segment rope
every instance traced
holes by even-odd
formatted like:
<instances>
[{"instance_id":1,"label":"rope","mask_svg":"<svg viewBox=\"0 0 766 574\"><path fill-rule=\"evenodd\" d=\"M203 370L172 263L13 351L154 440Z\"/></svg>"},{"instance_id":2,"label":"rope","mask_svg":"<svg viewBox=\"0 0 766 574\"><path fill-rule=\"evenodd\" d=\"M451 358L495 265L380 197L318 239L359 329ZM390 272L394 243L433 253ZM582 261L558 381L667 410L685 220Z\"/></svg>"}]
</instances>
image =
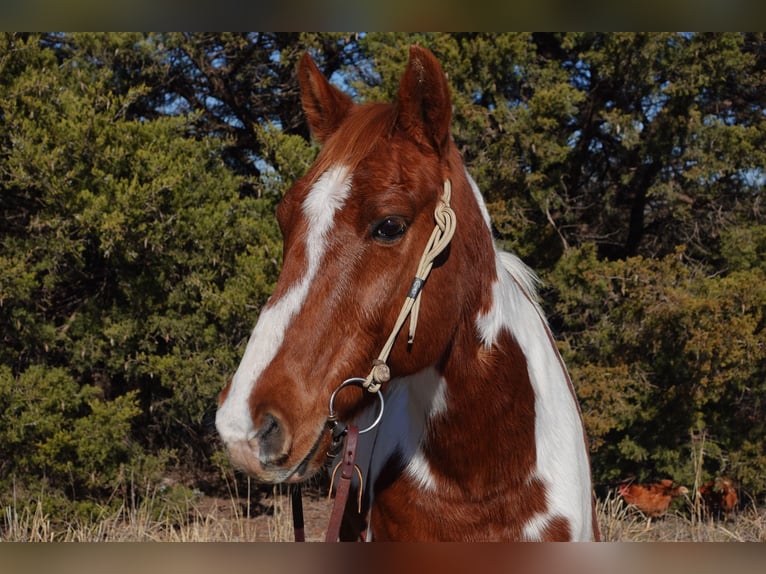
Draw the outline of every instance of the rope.
<instances>
[{"instance_id":1,"label":"rope","mask_svg":"<svg viewBox=\"0 0 766 574\"><path fill-rule=\"evenodd\" d=\"M373 362L373 366L363 385L370 392L376 393L382 384L390 380L390 370L386 362L392 349L397 335L409 315L410 319L408 344L413 344L418 318L422 289L436 259L450 243L456 227L456 221L454 212L450 206L451 192L451 183L448 178L444 184L443 194L435 209L434 216L436 224L419 263L418 268L393 329L379 355Z\"/></svg>"}]
</instances>

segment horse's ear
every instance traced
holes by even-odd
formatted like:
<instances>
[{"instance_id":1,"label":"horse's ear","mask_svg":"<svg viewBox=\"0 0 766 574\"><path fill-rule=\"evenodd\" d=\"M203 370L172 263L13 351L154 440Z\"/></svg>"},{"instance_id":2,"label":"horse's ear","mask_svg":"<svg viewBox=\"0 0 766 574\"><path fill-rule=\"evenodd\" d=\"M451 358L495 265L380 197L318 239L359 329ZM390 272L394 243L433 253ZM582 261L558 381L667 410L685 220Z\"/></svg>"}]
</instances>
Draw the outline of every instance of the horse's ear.
<instances>
[{"instance_id":1,"label":"horse's ear","mask_svg":"<svg viewBox=\"0 0 766 574\"><path fill-rule=\"evenodd\" d=\"M419 46L411 46L409 63L400 81L398 96L398 125L418 143L432 146L441 156L448 142L451 117L451 100L447 80L438 61L430 51Z\"/></svg>"},{"instance_id":2,"label":"horse's ear","mask_svg":"<svg viewBox=\"0 0 766 574\"><path fill-rule=\"evenodd\" d=\"M353 103L350 97L329 83L308 53L304 53L298 64L298 78L301 91L301 103L312 133L321 144L337 129L347 114Z\"/></svg>"}]
</instances>

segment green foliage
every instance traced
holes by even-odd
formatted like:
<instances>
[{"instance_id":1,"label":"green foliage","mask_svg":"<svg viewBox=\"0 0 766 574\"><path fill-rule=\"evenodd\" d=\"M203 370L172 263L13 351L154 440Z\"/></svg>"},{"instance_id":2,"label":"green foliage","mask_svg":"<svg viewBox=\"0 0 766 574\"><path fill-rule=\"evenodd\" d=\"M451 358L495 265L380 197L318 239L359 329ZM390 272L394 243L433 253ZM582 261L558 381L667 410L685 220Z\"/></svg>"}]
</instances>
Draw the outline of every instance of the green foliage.
<instances>
[{"instance_id":1,"label":"green foliage","mask_svg":"<svg viewBox=\"0 0 766 574\"><path fill-rule=\"evenodd\" d=\"M564 319L563 351L576 382L592 444L598 480L609 482L631 473L644 478L653 475L668 475L691 484L695 472L691 452L705 436L705 474L729 473L739 477L750 492L764 492L764 457L752 456L755 443L763 447L766 394L766 335L764 328L766 301L766 276L762 269L750 269L710 277L686 258L683 250L655 261L638 257L612 262L598 261L592 245L565 254L551 279L557 286L556 312Z\"/></svg>"},{"instance_id":2,"label":"green foliage","mask_svg":"<svg viewBox=\"0 0 766 574\"><path fill-rule=\"evenodd\" d=\"M41 48L40 38L4 36L0 107L5 136L0 163L0 187L4 222L0 242L0 322L3 326L0 360L8 379L24 381L42 369L50 373L45 386L69 394L74 402L58 411L44 405L24 416L41 418L36 425L59 429L56 433L22 443L36 450L24 455L13 468L3 467L1 479L15 476L17 481L44 474L51 488L107 487L130 456L120 449L133 440L153 449L178 449L192 460L199 460L212 445L209 427L217 393L236 366L239 346L251 327L259 307L273 288L280 248L273 214L274 196L259 198L241 194L242 181L227 168L222 158L225 142L214 137L195 137L196 115L161 116L150 121L127 114L133 102L149 92L146 86L118 86L117 63L110 60L128 40L141 42L141 38L106 35L76 36L58 64L55 50Z\"/></svg>"},{"instance_id":3,"label":"green foliage","mask_svg":"<svg viewBox=\"0 0 766 574\"><path fill-rule=\"evenodd\" d=\"M16 378L8 367L3 365L0 369L0 442L3 446L2 487L8 488L9 477L24 483L31 489L42 486L34 477L65 488L71 495L82 495L116 484L121 466L129 462L138 452L129 437L130 423L140 413L134 393L128 393L108 402L98 397L100 391L91 385L80 386L64 369L32 366Z\"/></svg>"},{"instance_id":4,"label":"green foliage","mask_svg":"<svg viewBox=\"0 0 766 574\"><path fill-rule=\"evenodd\" d=\"M14 489L31 497L42 488L64 507L73 496L85 512L92 500L114 488L124 494L138 484L148 492L170 469L184 475L214 475L218 455L212 419L218 392L235 370L249 332L280 271L281 245L273 209L288 186L305 172L317 153L301 113L294 67L306 49L333 80L361 101L394 98L412 42L433 49L448 75L454 104L453 136L487 201L498 244L518 254L545 276L552 324L576 384L591 442L597 483L606 484L629 475L663 475L691 483L695 457L704 452L704 474L731 473L754 495L766 493L764 291L766 228L762 213L766 140L764 34L588 33L369 33L197 33L5 34L0 35L0 343L0 499Z\"/></svg>"}]
</instances>

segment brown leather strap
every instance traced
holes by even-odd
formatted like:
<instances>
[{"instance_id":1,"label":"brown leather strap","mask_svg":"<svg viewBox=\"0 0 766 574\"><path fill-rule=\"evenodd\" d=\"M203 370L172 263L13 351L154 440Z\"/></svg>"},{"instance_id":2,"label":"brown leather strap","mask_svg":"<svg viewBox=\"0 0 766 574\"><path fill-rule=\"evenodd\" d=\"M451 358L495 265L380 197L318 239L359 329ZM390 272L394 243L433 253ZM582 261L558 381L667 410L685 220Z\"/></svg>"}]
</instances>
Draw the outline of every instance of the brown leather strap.
<instances>
[{"instance_id":1,"label":"brown leather strap","mask_svg":"<svg viewBox=\"0 0 766 574\"><path fill-rule=\"evenodd\" d=\"M293 523L294 529L294 540L297 542L305 542L305 535L303 509L300 484L294 484L291 489Z\"/></svg>"},{"instance_id":2,"label":"brown leather strap","mask_svg":"<svg viewBox=\"0 0 766 574\"><path fill-rule=\"evenodd\" d=\"M342 460L340 465L335 498L325 540L327 542L335 542L339 541L340 528L349 494L352 480L355 473L355 461L358 442L359 428L353 425L349 425L342 453ZM363 487L360 483L360 489Z\"/></svg>"}]
</instances>

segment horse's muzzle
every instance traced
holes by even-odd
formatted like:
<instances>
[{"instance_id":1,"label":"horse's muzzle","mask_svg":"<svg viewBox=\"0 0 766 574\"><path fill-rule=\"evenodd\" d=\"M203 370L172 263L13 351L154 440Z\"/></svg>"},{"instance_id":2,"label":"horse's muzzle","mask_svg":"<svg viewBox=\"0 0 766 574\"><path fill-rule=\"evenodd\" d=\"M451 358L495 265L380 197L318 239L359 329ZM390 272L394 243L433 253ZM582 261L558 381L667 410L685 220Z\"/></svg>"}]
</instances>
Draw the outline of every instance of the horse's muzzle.
<instances>
[{"instance_id":1,"label":"horse's muzzle","mask_svg":"<svg viewBox=\"0 0 766 574\"><path fill-rule=\"evenodd\" d=\"M323 444L330 439L328 432L321 432L306 454L297 460L291 460L291 454L298 454L293 451L295 445L291 433L287 430L287 426L275 415L267 414L263 418L259 427L248 440L239 440L226 443L232 462L236 467L260 482L269 483L296 483L304 481L318 471L321 467L323 460L318 454Z\"/></svg>"}]
</instances>

